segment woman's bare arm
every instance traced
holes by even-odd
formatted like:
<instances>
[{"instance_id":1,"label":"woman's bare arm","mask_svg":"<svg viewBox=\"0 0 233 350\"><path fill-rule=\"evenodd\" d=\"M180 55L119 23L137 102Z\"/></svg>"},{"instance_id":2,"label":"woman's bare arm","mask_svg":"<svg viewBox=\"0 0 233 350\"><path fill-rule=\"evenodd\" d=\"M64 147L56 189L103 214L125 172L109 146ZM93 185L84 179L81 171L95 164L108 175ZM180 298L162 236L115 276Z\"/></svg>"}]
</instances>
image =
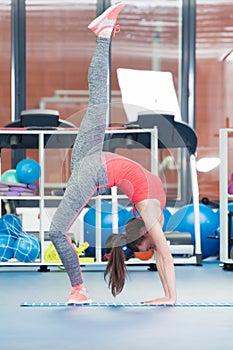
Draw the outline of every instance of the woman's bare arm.
<instances>
[{"instance_id":1,"label":"woman's bare arm","mask_svg":"<svg viewBox=\"0 0 233 350\"><path fill-rule=\"evenodd\" d=\"M160 223L161 210L157 200L149 199L141 202L136 205L136 207L146 225L146 228L152 239L155 245L156 249L156 263L158 271L164 291L164 296L161 298L153 299L144 303L169 304L175 304L176 300L176 281L173 260L172 256Z\"/></svg>"}]
</instances>

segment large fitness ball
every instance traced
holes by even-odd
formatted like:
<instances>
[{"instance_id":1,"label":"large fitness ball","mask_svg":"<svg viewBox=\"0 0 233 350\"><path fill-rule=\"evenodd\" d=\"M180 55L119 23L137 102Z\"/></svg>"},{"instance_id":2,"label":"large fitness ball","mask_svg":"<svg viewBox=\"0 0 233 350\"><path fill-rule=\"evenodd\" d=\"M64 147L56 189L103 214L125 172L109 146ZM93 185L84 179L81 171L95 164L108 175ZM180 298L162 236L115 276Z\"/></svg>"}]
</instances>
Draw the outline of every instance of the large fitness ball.
<instances>
[{"instance_id":1,"label":"large fitness ball","mask_svg":"<svg viewBox=\"0 0 233 350\"><path fill-rule=\"evenodd\" d=\"M162 228L164 232L165 231L166 231L168 223L172 215L170 211L165 207L163 211L164 219L164 223Z\"/></svg>"},{"instance_id":2,"label":"large fitness ball","mask_svg":"<svg viewBox=\"0 0 233 350\"><path fill-rule=\"evenodd\" d=\"M0 220L0 231L4 231L9 234L14 238L16 239L22 231L22 224L21 220L17 215L11 214L5 214Z\"/></svg>"},{"instance_id":3,"label":"large fitness ball","mask_svg":"<svg viewBox=\"0 0 233 350\"><path fill-rule=\"evenodd\" d=\"M14 238L10 235L6 233L0 232L0 262L5 262L12 258L14 254L14 242L15 242Z\"/></svg>"},{"instance_id":4,"label":"large fitness ball","mask_svg":"<svg viewBox=\"0 0 233 350\"><path fill-rule=\"evenodd\" d=\"M84 240L89 243L89 248L85 251L86 255L91 257L95 256L96 238L96 207L94 204L87 212L84 216ZM107 239L113 233L112 227L112 223L113 219L112 214L112 205L111 201L102 201L101 206L101 249L102 255L104 255L105 251L104 247ZM130 212L124 207L118 204L118 233L125 233L125 225L128 220L132 217L132 212Z\"/></svg>"},{"instance_id":5,"label":"large fitness ball","mask_svg":"<svg viewBox=\"0 0 233 350\"><path fill-rule=\"evenodd\" d=\"M203 259L212 256L218 255L219 251L219 239L213 237L217 236L216 232L219 225L218 217L212 209L207 206L203 204L199 204L200 222L201 244L202 251L202 255ZM189 232L192 237L192 243L195 244L194 219L194 211L193 204L189 204L181 208L170 217L167 227L167 230L170 231Z\"/></svg>"},{"instance_id":6,"label":"large fitness ball","mask_svg":"<svg viewBox=\"0 0 233 350\"><path fill-rule=\"evenodd\" d=\"M18 261L23 262L33 262L39 257L40 251L40 246L39 242L35 236L33 235L28 234L24 233L21 233L16 241L15 240L14 247L14 256Z\"/></svg>"},{"instance_id":7,"label":"large fitness ball","mask_svg":"<svg viewBox=\"0 0 233 350\"><path fill-rule=\"evenodd\" d=\"M39 179L40 175L40 166L35 160L31 159L24 159L18 163L16 167L16 171L17 177L20 183L21 182L27 184L31 184L35 182Z\"/></svg>"},{"instance_id":8,"label":"large fitness ball","mask_svg":"<svg viewBox=\"0 0 233 350\"><path fill-rule=\"evenodd\" d=\"M19 181L16 171L16 169L8 169L10 170L6 170L1 176L1 181L4 182L18 183Z\"/></svg>"}]
</instances>

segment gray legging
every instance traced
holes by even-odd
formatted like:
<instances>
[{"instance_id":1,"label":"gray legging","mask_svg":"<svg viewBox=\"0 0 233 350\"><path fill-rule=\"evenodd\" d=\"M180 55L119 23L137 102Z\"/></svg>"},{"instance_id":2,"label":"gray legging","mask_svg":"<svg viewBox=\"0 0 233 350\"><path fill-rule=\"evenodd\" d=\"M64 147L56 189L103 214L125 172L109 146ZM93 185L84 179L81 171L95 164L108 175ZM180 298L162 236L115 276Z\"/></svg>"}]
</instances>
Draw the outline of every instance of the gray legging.
<instances>
[{"instance_id":1,"label":"gray legging","mask_svg":"<svg viewBox=\"0 0 233 350\"><path fill-rule=\"evenodd\" d=\"M92 196L105 193L108 187L107 186L108 181L106 171L101 161L101 157L106 125L106 115L108 107L107 91L108 77L108 66L110 39L97 37L96 48L89 68L88 77L88 83L90 96L88 108L83 120L72 151L71 164L71 175L64 195L54 215L50 228L50 237L59 255L71 281L71 285L75 286L83 283L82 275L77 254L68 237L67 233L70 227Z\"/></svg>"}]
</instances>

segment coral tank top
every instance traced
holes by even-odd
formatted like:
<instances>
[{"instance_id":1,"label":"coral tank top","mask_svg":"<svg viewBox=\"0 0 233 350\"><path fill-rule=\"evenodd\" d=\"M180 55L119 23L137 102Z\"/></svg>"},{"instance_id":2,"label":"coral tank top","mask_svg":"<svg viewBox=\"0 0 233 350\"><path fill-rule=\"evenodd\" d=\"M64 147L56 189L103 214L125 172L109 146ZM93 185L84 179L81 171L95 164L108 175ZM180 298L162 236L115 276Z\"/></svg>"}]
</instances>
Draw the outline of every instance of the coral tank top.
<instances>
[{"instance_id":1,"label":"coral tank top","mask_svg":"<svg viewBox=\"0 0 233 350\"><path fill-rule=\"evenodd\" d=\"M102 154L103 155L108 177L108 187L110 188L116 186L129 198L133 205L134 205L145 199L156 199L160 201L162 211L164 209L166 202L166 198L162 182L161 182L160 178L153 174L142 166L136 162L127 158L114 153L107 152Z\"/></svg>"}]
</instances>

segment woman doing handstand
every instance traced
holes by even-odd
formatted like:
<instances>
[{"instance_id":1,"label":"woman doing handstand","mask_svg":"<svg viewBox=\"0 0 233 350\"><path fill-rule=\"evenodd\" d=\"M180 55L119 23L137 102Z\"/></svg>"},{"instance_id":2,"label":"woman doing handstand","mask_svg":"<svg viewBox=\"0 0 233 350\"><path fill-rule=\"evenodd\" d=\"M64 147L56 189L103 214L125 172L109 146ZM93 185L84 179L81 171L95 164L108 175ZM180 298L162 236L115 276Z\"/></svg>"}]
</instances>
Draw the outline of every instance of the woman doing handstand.
<instances>
[{"instance_id":1,"label":"woman doing handstand","mask_svg":"<svg viewBox=\"0 0 233 350\"><path fill-rule=\"evenodd\" d=\"M109 80L108 73L109 49L113 33L116 28L117 17L124 5L120 2L108 8L87 27L97 36L96 47L88 72L88 82L90 97L87 111L82 122L72 151L71 164L71 175L67 185L65 193L53 218L50 229L50 237L57 251L68 274L72 287L68 300L69 304L91 302L84 284L78 256L68 237L67 232L79 214L93 196L106 193L112 186L117 186L127 195L139 214L141 218L130 220L126 225L126 234L112 235L109 239L107 248L110 252L110 256L104 276L110 275L108 284L114 296L120 293L124 285L126 272L125 261L135 252L156 249L156 264L164 291L163 297L144 302L146 303L165 304L174 304L176 300L175 274L172 257L162 229L163 217L162 213L166 199L160 179L137 163L131 160L112 153L106 153L102 152L106 126L106 118L108 103L107 85Z\"/></svg>"}]
</instances>

